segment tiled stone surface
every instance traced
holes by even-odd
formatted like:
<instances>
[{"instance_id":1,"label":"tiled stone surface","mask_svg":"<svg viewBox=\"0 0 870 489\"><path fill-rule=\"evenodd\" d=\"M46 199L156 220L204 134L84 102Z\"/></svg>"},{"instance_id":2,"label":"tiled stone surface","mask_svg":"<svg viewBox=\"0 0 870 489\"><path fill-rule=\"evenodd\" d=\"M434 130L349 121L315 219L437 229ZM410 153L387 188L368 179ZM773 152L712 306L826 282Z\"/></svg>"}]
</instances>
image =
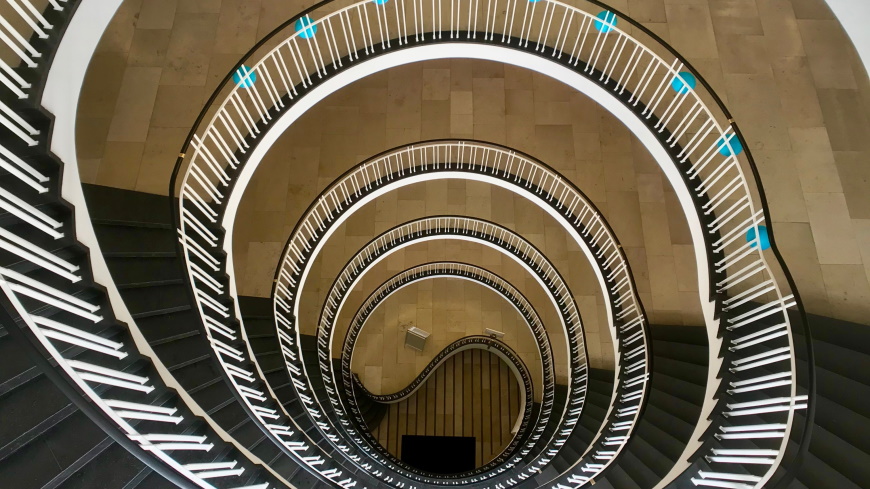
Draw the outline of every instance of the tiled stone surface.
<instances>
[{"instance_id":1,"label":"tiled stone surface","mask_svg":"<svg viewBox=\"0 0 870 489\"><path fill-rule=\"evenodd\" d=\"M540 158L574 181L612 221L631 261L645 307L653 321L700 324L691 240L673 192L648 154L616 120L601 111L594 102L556 82L514 67L463 60L448 60L411 65L372 76L332 96L299 120L280 140L256 176L241 207L235 235L236 273L240 293L266 294L271 285L275 255L301 213L321 189L348 167L385 149L426 138L471 137L507 144ZM870 82L841 28L822 0L618 0L611 4L635 17L688 57L730 107L753 149L771 208L777 240L810 311L868 323L870 301L867 297L870 248L868 181L870 174ZM81 174L84 181L163 194L182 141L205 99L251 44L310 3L296 0L127 0L103 38L92 64L80 103L78 141ZM408 219L434 213L473 213L511 226L556 257L581 304L598 307L595 285L576 263L585 259L555 223L504 190L444 181L426 184L425 191L390 194L347 224L340 256L347 257L377 231ZM590 357L605 363L609 334L589 331Z\"/></svg>"}]
</instances>

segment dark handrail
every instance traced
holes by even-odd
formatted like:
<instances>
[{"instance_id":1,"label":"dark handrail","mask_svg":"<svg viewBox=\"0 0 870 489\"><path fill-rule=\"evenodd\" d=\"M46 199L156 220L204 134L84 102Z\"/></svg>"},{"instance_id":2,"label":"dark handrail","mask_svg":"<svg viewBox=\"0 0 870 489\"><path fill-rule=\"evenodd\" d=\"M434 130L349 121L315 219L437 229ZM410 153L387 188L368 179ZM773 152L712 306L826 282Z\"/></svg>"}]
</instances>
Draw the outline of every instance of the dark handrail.
<instances>
[{"instance_id":1,"label":"dark handrail","mask_svg":"<svg viewBox=\"0 0 870 489\"><path fill-rule=\"evenodd\" d=\"M397 229L407 226L418 220L413 220L397 225L373 238L360 248L365 249L378 241L381 237L386 235ZM567 283L557 269L552 268L557 277L566 287L565 295L573 298L573 294L567 286ZM471 219L460 216L440 215L438 216L432 216L424 218L423 220L445 219ZM526 240L525 245L542 257L547 257L540 250L531 243ZM473 220L487 224L497 228L502 227L491 221L483 219L473 218ZM334 280L330 290L334 289L341 278L341 275ZM588 354L585 343L585 334L584 336L583 349L584 357L588 358ZM348 268L354 259L353 256L345 265L344 269ZM546 282L545 277L541 276L542 280ZM645 337L649 333L645 330ZM570 343L572 339L566 338ZM575 359L572 355L571 362ZM563 422L563 419L558 422Z\"/></svg>"},{"instance_id":2,"label":"dark handrail","mask_svg":"<svg viewBox=\"0 0 870 489\"><path fill-rule=\"evenodd\" d=\"M521 446L517 442L527 434L529 422L532 416L533 394L533 388L528 368L518 355L505 343L486 336L478 335L470 335L455 341L440 351L411 383L403 389L393 394L385 395L372 394L359 379L356 373L352 377L354 383L371 401L381 404L391 404L400 402L413 395L416 391L437 369L440 364L455 354L459 353L458 349L468 346L473 348L489 350L493 348L506 355L518 370L526 393L526 402L523 414L523 424L504 450L491 461L471 471L446 476L442 474L430 474L414 469L387 452L385 448L381 452L391 456L392 462L407 470L413 470L417 473L431 477L456 479L467 478L490 470L495 466L493 462L504 457L507 452L510 456ZM357 405L354 397L353 403Z\"/></svg>"},{"instance_id":3,"label":"dark handrail","mask_svg":"<svg viewBox=\"0 0 870 489\"><path fill-rule=\"evenodd\" d=\"M363 301L354 316L354 318L360 317L359 316L363 308L371 302L374 295L383 285L392 282L402 275L408 272L410 270L405 270L394 275L387 280ZM351 325L346 332L343 345L355 343L356 339L351 339L352 331L358 339L358 333L361 329L361 327L357 328L356 325ZM497 275L490 271L467 263L459 262L450 262L451 265L462 265L475 267L492 274L497 277ZM552 347L545 327L541 326L544 330L547 348L552 352ZM524 297L523 298L529 305L533 313L536 317L540 317L534 307L529 300ZM415 268L424 267L428 265L434 265L444 262L431 262L413 267ZM362 317L363 324L368 317L368 313ZM344 354L345 348L342 348L342 359L344 359ZM384 299L380 299L374 303L378 304ZM545 369L544 378L547 378L546 367ZM372 397L376 395L369 392ZM385 402L386 398L380 401ZM374 310L373 307L370 312ZM405 390L403 388L400 392Z\"/></svg>"},{"instance_id":4,"label":"dark handrail","mask_svg":"<svg viewBox=\"0 0 870 489\"><path fill-rule=\"evenodd\" d=\"M458 348L471 345L482 345L488 349L492 347L497 347L510 358L519 371L522 379L531 379L528 368L516 352L510 346L503 342L483 335L470 335L459 339L444 348L437 354L433 358L407 386L391 394L374 394L363 384L356 373L352 374L362 392L374 402L385 404L393 404L404 400L415 393L421 384L425 383L428 379L437 369L440 364L457 353ZM533 402L530 394L531 383L524 381L527 392L527 404ZM473 348L483 349L481 346Z\"/></svg>"},{"instance_id":5,"label":"dark handrail","mask_svg":"<svg viewBox=\"0 0 870 489\"><path fill-rule=\"evenodd\" d=\"M430 265L446 264L472 267L491 274L500 279L504 280L487 270L465 263L453 262L449 263L441 262L433 262L408 269L395 275L386 281L364 300L354 317L354 322L346 333L341 353L341 369L342 378L345 383L352 382L356 378L356 374L350 375L350 360L347 356L347 345L353 346L357 339L361 326L357 324L356 319L364 308L372 304L374 295L385 285L394 283L396 278L413 270ZM367 395L377 402L397 402L412 393L433 369L437 359L443 352L436 355L427 367L405 388L394 394L388 395L375 395L362 386ZM548 392L552 394L555 384L553 376L554 365L552 357L552 350L546 330L541 323L540 327L544 330L545 346L550 351L549 362L549 369L544 363L544 352L541 352L544 385L542 390L545 399ZM364 323L368 315L377 305L388 297L396 289L391 287L390 292L378 297L374 304L362 318L362 323ZM494 465L490 462L466 474L457 477L464 477L485 472L491 469ZM403 285L434 277L433 275L408 277L408 281L392 284L397 287ZM498 291L516 306L519 299L506 291ZM518 448L520 438L515 438L514 443L507 445L498 460L506 453L510 452L515 443ZM458 275L458 270L444 270L439 272L447 274L442 276L451 277L454 272L457 276L468 277L468 275ZM540 318L530 302L520 294L531 310L531 314L536 318ZM542 422L539 412L538 426L542 423L549 423L556 419L549 416ZM534 391L533 386L526 397L532 402ZM544 346L532 331L538 343L538 348L542 350ZM525 429L528 420L524 420L521 430ZM476 280L485 285L482 277L477 277ZM438 269L433 269L433 274L439 273ZM530 379L529 375L524 375L524 379ZM337 389L340 397L341 389ZM350 396L354 399L351 391Z\"/></svg>"},{"instance_id":6,"label":"dark handrail","mask_svg":"<svg viewBox=\"0 0 870 489\"><path fill-rule=\"evenodd\" d=\"M780 477L773 485L773 489L785 489L798 472L809 449L813 431L816 408L816 401L815 397L816 387L815 355L812 339L812 333L801 297L792 274L785 264L785 260L776 244L773 226L768 226L767 232L771 250L790 288L796 304L796 309L801 322L801 329L806 341L807 369L806 388L808 393L807 412L801 442L794 460L789 465L785 474ZM770 222L771 213L756 162L748 148L745 153L755 184L766 222ZM732 126L738 138L745 144L745 140L737 123L732 121Z\"/></svg>"}]
</instances>

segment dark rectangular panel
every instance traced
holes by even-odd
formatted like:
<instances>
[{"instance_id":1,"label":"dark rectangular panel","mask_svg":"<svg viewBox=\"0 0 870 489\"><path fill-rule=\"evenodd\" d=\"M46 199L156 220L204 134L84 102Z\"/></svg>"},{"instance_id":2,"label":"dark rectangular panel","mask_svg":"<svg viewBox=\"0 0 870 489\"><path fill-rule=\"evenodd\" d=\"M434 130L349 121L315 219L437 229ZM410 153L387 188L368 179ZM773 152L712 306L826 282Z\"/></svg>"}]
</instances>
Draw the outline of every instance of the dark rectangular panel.
<instances>
[{"instance_id":1,"label":"dark rectangular panel","mask_svg":"<svg viewBox=\"0 0 870 489\"><path fill-rule=\"evenodd\" d=\"M431 436L403 435L402 442L401 461L426 472L441 474L454 474L474 470L475 466L475 437Z\"/></svg>"}]
</instances>

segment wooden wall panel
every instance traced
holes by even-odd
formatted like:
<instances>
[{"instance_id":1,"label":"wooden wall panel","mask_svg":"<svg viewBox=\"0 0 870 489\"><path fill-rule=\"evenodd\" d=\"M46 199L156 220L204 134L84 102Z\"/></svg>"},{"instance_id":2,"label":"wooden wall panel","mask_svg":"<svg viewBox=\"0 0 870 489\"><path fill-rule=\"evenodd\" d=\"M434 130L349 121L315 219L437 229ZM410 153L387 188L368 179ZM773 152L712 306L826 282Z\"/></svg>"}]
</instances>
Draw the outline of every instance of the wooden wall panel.
<instances>
[{"instance_id":1,"label":"wooden wall panel","mask_svg":"<svg viewBox=\"0 0 870 489\"><path fill-rule=\"evenodd\" d=\"M393 456L400 457L402 435L455 436L473 436L476 440L476 465L480 466L495 458L510 442L513 436L510 431L519 413L521 388L507 365L497 356L486 351L475 349L462 352L447 360L414 395L404 401L391 405L381 424L371 431Z\"/></svg>"}]
</instances>

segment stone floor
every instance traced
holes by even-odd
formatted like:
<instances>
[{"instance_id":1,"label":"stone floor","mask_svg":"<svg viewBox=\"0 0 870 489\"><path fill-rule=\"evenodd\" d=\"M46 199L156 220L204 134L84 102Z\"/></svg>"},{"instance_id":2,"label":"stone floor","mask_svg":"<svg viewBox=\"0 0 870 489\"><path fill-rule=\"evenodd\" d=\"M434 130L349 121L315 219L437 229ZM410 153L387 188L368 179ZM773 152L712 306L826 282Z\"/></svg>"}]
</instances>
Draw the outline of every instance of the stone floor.
<instances>
[{"instance_id":1,"label":"stone floor","mask_svg":"<svg viewBox=\"0 0 870 489\"><path fill-rule=\"evenodd\" d=\"M604 212L628 254L644 304L653 323L701 325L691 242L681 211L659 169L628 131L590 99L556 82L515 67L457 60L414 64L378 74L340 91L310 111L281 138L253 180L241 208L234 238L236 276L240 294L268 295L278 255L293 225L314 196L337 175L364 159L391 147L431 138L466 137L507 144L543 160L573 180ZM721 95L744 132L758 165L772 212L777 240L809 312L870 324L870 199L867 194L870 171L870 82L844 32L821 0L616 0L609 3L647 25L687 57ZM166 194L170 173L187 132L213 88L257 39L309 3L292 0L127 0L117 14L90 67L80 105L78 133L79 165L83 181ZM372 236L404 220L434 213L470 214L498 221L529 238L563 269L588 323L600 306L600 292L589 284L580 253L556 224L530 204L501 190L470 183L443 181L392 193L350 219L324 254L335 267L320 266L312 281L314 294L322 294L335 277L329 275ZM603 351L612 351L606 331L589 339L592 362L608 362ZM321 303L311 300L309 317L316 318Z\"/></svg>"}]
</instances>

